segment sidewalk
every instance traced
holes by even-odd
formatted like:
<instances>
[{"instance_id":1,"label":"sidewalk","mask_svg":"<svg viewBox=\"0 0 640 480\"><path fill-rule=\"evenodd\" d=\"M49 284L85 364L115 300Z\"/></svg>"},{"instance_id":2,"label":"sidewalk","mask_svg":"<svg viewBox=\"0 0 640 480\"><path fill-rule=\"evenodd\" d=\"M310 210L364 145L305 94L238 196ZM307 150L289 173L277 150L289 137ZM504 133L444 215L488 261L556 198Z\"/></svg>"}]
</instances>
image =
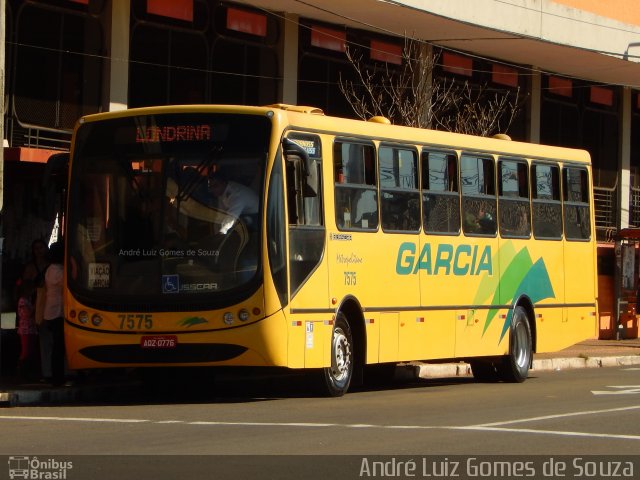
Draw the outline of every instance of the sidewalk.
<instances>
[{"instance_id":1,"label":"sidewalk","mask_svg":"<svg viewBox=\"0 0 640 480\"><path fill-rule=\"evenodd\" d=\"M90 376L80 383L65 387L52 387L36 383L32 384L18 384L0 381L0 407L69 404L69 403L99 401L103 402L118 401L130 394L139 391L139 382L130 376L106 371L106 373ZM640 365L640 338L626 340L587 340L559 352L539 354L534 354L532 372L551 370L561 370L581 368L596 368L629 365ZM445 378L471 375L470 366L465 363L420 363L407 364L397 368L396 374L397 378Z\"/></svg>"},{"instance_id":2,"label":"sidewalk","mask_svg":"<svg viewBox=\"0 0 640 480\"><path fill-rule=\"evenodd\" d=\"M596 368L626 365L640 365L640 338L635 339L615 340L587 340L557 352L549 353L534 354L532 372L581 368ZM422 378L438 378L462 376L470 376L471 372L469 364L461 362L457 363L429 364L425 363L414 364L407 368L415 368L415 376Z\"/></svg>"}]
</instances>

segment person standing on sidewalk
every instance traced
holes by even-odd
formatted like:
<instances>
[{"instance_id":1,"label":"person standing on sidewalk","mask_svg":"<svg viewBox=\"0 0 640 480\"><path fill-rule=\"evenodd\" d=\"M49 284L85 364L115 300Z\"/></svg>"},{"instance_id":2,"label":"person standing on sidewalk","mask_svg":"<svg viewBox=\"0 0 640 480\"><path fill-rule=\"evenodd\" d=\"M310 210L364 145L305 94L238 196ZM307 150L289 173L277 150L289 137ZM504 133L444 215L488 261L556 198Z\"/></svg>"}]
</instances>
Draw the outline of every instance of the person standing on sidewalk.
<instances>
[{"instance_id":1,"label":"person standing on sidewalk","mask_svg":"<svg viewBox=\"0 0 640 480\"><path fill-rule=\"evenodd\" d=\"M57 386L64 384L65 364L64 331L63 304L63 296L62 292L64 271L63 265L64 257L64 246L62 242L55 242L50 246L49 255L51 264L47 269L45 273L45 302L43 316L43 328L47 330L51 334L52 340L52 347L50 355L50 361L52 372L52 385Z\"/></svg>"},{"instance_id":2,"label":"person standing on sidewalk","mask_svg":"<svg viewBox=\"0 0 640 480\"><path fill-rule=\"evenodd\" d=\"M18 368L19 380L24 381L32 380L40 370L38 366L39 356L39 349L38 332L35 319L35 310L32 299L33 296L30 288L23 287L19 289L17 308L17 332L20 339L21 348L18 363Z\"/></svg>"}]
</instances>

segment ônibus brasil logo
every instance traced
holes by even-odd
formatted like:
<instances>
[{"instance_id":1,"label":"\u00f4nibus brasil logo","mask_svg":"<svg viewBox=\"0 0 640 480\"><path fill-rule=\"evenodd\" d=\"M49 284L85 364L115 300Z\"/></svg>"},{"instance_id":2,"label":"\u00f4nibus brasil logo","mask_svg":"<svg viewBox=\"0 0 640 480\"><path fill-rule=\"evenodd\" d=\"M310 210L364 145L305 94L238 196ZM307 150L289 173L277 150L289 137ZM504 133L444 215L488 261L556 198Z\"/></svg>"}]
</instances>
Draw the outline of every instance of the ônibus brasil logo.
<instances>
[{"instance_id":1,"label":"\u00f4nibus brasil logo","mask_svg":"<svg viewBox=\"0 0 640 480\"><path fill-rule=\"evenodd\" d=\"M64 480L69 478L67 472L73 468L72 461L62 461L51 458L41 459L43 458L24 456L10 456L8 460L9 477L13 480L17 478L39 480Z\"/></svg>"}]
</instances>

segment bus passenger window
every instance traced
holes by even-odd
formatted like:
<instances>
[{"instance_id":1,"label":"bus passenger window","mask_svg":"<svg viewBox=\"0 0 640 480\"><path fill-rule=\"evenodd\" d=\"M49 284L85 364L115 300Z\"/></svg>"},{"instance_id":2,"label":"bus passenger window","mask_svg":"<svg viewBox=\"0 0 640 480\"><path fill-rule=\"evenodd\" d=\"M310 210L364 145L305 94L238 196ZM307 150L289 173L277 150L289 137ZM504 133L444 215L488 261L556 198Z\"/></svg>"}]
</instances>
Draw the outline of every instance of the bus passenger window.
<instances>
[{"instance_id":1,"label":"bus passenger window","mask_svg":"<svg viewBox=\"0 0 640 480\"><path fill-rule=\"evenodd\" d=\"M499 161L499 220L501 237L526 238L530 237L531 229L528 172L528 164L523 160L504 159Z\"/></svg>"},{"instance_id":2,"label":"bus passenger window","mask_svg":"<svg viewBox=\"0 0 640 480\"><path fill-rule=\"evenodd\" d=\"M587 170L582 168L566 167L563 170L564 223L565 235L568 240L588 240L591 235L588 178Z\"/></svg>"},{"instance_id":3,"label":"bus passenger window","mask_svg":"<svg viewBox=\"0 0 640 480\"><path fill-rule=\"evenodd\" d=\"M335 217L337 227L341 230L364 230L375 231L378 227L378 205L375 170L375 149L371 144L348 141L337 141L334 145L335 197Z\"/></svg>"},{"instance_id":4,"label":"bus passenger window","mask_svg":"<svg viewBox=\"0 0 640 480\"><path fill-rule=\"evenodd\" d=\"M558 240L562 238L562 208L560 192L559 171L559 166L556 164L545 164L534 162L531 168L532 204L532 212L533 232L535 239L541 239Z\"/></svg>"},{"instance_id":5,"label":"bus passenger window","mask_svg":"<svg viewBox=\"0 0 640 480\"><path fill-rule=\"evenodd\" d=\"M425 233L441 233L458 234L460 230L460 202L457 173L457 156L454 152L423 151L421 156L422 164L422 204L424 229Z\"/></svg>"},{"instance_id":6,"label":"bus passenger window","mask_svg":"<svg viewBox=\"0 0 640 480\"><path fill-rule=\"evenodd\" d=\"M381 191L381 217L383 229L387 231L406 232L416 232L420 230L420 199L418 187L418 179L417 156L416 149L382 146L379 151L379 172Z\"/></svg>"},{"instance_id":7,"label":"bus passenger window","mask_svg":"<svg viewBox=\"0 0 640 480\"><path fill-rule=\"evenodd\" d=\"M468 235L485 235L494 236L497 230L496 217L496 206L494 164L493 159L465 153L461 157L461 176L463 227L464 233Z\"/></svg>"}]
</instances>

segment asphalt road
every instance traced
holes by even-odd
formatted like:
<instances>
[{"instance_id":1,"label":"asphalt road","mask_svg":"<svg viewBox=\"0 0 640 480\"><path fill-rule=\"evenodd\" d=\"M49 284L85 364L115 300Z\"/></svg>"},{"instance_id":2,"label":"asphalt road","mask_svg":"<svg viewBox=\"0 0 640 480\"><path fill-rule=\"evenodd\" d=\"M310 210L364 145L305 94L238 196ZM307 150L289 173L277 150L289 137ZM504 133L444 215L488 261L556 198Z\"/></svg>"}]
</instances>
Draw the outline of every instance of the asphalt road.
<instances>
[{"instance_id":1,"label":"asphalt road","mask_svg":"<svg viewBox=\"0 0 640 480\"><path fill-rule=\"evenodd\" d=\"M89 465L103 473L118 468L123 479L130 470L140 473L140 463L148 474L135 478L161 478L173 468L185 474L195 468L219 474L210 478L231 478L244 468L244 478L299 478L299 472L308 472L309 479L330 474L344 478L374 476L366 459L381 455L382 461L409 461L435 463L444 470L452 462L478 455L501 457L514 455L540 462L536 475L549 458L564 458L567 463L587 455L601 455L606 459L630 460L616 455L636 455L634 475L639 474L640 428L640 367L621 367L537 373L522 384L478 384L471 378L404 381L380 390L364 389L336 399L311 396L304 381L295 377L259 378L242 381L232 378L218 380L215 389L202 396L182 387L179 392L157 391L144 395L134 394L120 399L120 403L39 407L20 407L0 410L0 455L61 459L71 455L76 464L95 459L85 466L79 465L65 477L70 480ZM560 475L556 478L588 478L590 471L573 469L574 476ZM396 462L384 476L399 477L411 471L400 471ZM105 457L76 457L80 455L109 455ZM253 457L262 455L277 455L285 457ZM592 468L602 468L602 463L594 463ZM496 475L490 478L520 478ZM150 462L148 455L160 455ZM203 455L207 457L181 457L187 455ZM165 478L188 478L184 475ZM284 474L282 464L289 465Z\"/></svg>"}]
</instances>

